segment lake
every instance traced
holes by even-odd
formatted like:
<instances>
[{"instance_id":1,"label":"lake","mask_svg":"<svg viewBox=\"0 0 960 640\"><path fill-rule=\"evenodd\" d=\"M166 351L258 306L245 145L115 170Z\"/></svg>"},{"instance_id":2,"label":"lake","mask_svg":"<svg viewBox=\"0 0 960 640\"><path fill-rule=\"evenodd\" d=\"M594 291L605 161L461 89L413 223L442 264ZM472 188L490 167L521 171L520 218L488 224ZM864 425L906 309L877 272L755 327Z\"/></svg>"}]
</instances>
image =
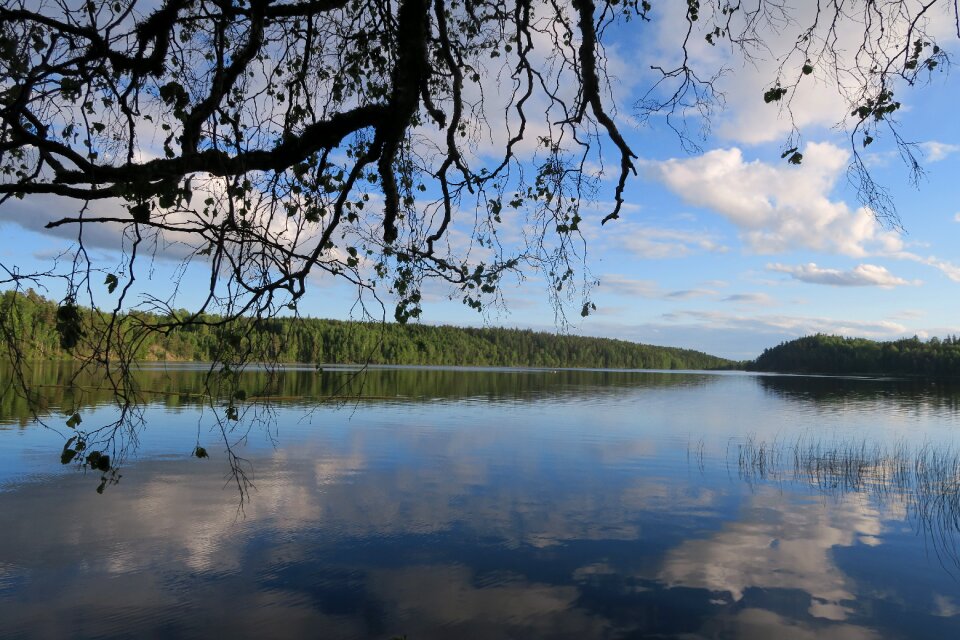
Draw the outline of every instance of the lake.
<instances>
[{"instance_id":1,"label":"lake","mask_svg":"<svg viewBox=\"0 0 960 640\"><path fill-rule=\"evenodd\" d=\"M66 390L64 368L51 364L34 372L50 401L42 410L50 429L34 423L22 402L7 393L0 401L0 636L14 638L194 638L198 637L438 639L457 638L960 638L960 387L940 382L760 375L737 373L385 368L359 374L348 368L287 368L269 386L264 371L243 374L249 397L238 404L240 421L225 421L236 461L254 486L241 495L232 474L214 409L201 403L202 367L146 367L139 375L148 401L118 481L98 493L100 473L60 464L67 417L77 410L86 429L115 416L107 392ZM197 444L209 451L208 460L191 456Z\"/></svg>"}]
</instances>

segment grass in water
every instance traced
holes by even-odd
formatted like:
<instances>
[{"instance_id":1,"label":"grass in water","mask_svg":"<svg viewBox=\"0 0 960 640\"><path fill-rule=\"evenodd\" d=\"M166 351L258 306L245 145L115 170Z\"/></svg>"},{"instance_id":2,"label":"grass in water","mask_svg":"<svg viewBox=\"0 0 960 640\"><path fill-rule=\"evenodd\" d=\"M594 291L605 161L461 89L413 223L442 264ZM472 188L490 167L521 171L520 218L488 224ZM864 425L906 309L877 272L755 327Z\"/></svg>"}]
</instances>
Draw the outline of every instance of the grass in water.
<instances>
[{"instance_id":1,"label":"grass in water","mask_svg":"<svg viewBox=\"0 0 960 640\"><path fill-rule=\"evenodd\" d=\"M749 435L741 442L731 441L727 449L728 468L735 467L739 478L751 485L770 482L810 486L823 494L840 498L855 493L873 499L879 505L896 503L905 506L908 519L929 542L942 563L948 560L955 568L960 569L960 450L951 445L924 443L915 445L903 440L888 444L872 443L866 440L828 440L802 437L792 441L767 441ZM702 470L703 445L692 447Z\"/></svg>"}]
</instances>

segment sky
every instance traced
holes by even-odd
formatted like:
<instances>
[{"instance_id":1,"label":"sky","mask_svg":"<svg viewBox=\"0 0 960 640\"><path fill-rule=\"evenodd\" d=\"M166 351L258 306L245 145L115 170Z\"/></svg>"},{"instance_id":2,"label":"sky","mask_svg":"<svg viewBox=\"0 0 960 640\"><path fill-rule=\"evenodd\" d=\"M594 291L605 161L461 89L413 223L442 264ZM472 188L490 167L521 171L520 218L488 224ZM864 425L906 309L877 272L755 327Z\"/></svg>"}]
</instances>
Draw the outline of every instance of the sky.
<instances>
[{"instance_id":1,"label":"sky","mask_svg":"<svg viewBox=\"0 0 960 640\"><path fill-rule=\"evenodd\" d=\"M903 137L915 144L925 172L916 185L890 139L880 138L863 154L876 179L890 191L902 226L887 225L862 206L848 178L850 151L846 134L837 125L848 107L815 73L809 89L794 102L794 117L801 127L803 162L797 167L781 158L790 124L776 105L764 104L762 96L775 74L776 60L762 56L749 65L728 51L696 41L691 50L694 61L707 67L731 69L718 83L727 100L711 115L709 135L700 141L701 150L689 151L660 118L640 124L634 107L654 79L649 65L676 57L677 3L664 4L651 23L611 31L606 43L618 125L637 156L638 175L628 182L621 218L601 227L599 222L609 206L614 176L605 173L598 202L583 226L589 272L599 283L591 296L598 310L568 327L561 327L538 278L503 283L506 308L479 315L439 289L426 289L422 322L567 330L575 334L612 337L653 344L691 348L735 359L748 359L785 340L818 332L885 340L916 335L922 338L960 333L960 243L960 117L960 82L950 70L932 73L928 85L897 90L903 106L897 116ZM41 224L70 205L52 198L10 202L0 207L0 261L30 272L71 247L69 231L50 233ZM338 283L318 280L299 309L306 315L342 318L356 316L355 291ZM168 290L178 265L159 251L140 276L144 288ZM118 237L105 230L95 244L98 261L119 262ZM960 55L960 39L950 35L950 16L933 17L948 52ZM192 266L186 279L202 276L202 266Z\"/></svg>"}]
</instances>

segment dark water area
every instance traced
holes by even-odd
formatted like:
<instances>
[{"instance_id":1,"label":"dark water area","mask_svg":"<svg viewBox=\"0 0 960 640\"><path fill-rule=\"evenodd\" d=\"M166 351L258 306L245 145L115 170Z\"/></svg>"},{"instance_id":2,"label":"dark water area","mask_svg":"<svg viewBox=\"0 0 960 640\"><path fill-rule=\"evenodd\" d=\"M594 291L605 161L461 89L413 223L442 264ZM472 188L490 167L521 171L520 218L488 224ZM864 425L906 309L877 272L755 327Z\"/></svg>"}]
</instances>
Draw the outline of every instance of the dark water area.
<instances>
[{"instance_id":1,"label":"dark water area","mask_svg":"<svg viewBox=\"0 0 960 640\"><path fill-rule=\"evenodd\" d=\"M33 373L49 400L42 413L50 428L35 423L22 401L6 393L0 404L0 638L81 638L463 638L960 638L960 436L959 387L936 382L759 375L734 373L429 369L297 369L243 374L247 399L233 435L247 434L240 451L255 486L241 510L213 408L202 399L202 367L149 367L138 374L148 404L120 482L97 494L98 474L59 464L66 416L78 410L86 425L108 421L115 414L108 391L67 388L70 370L52 364ZM190 456L198 442L210 452L209 460Z\"/></svg>"}]
</instances>

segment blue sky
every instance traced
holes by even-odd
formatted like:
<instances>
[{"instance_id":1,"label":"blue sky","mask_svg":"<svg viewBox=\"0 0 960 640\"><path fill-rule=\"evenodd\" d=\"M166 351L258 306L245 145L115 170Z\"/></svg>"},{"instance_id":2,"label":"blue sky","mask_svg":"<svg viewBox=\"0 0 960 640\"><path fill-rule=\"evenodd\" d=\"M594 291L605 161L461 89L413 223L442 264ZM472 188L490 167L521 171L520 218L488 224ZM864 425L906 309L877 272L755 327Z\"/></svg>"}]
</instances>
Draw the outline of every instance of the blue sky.
<instances>
[{"instance_id":1,"label":"blue sky","mask_svg":"<svg viewBox=\"0 0 960 640\"><path fill-rule=\"evenodd\" d=\"M720 84L727 102L714 113L700 152L688 153L661 120L638 126L633 105L652 81L650 62L675 56L676 16L656 16L651 24L617 30L609 41L610 70L621 130L638 156L638 176L628 183L625 209L619 220L601 227L602 203L584 225L590 273L600 282L592 295L598 312L570 327L570 332L692 348L732 358L753 358L764 348L801 335L822 332L887 339L903 336L960 334L957 290L960 285L960 120L954 111L960 102L960 82L951 72L934 73L928 85L897 91L903 106L898 116L904 138L916 143L926 173L915 187L890 140L880 137L865 156L876 178L892 192L903 230L879 223L860 203L846 176L850 154L845 133L835 126L848 109L824 79L811 78L810 90L796 96L795 117L802 129L804 161L798 168L780 158L790 125L775 105L763 104L762 95L775 75L772 58L747 66L738 58L698 42L693 53L697 63L732 68ZM69 248L72 231L57 235L38 230L44 221L77 205L51 198L7 203L0 211L0 262L28 271L48 267L50 257ZM439 288L426 290L423 322L556 329L557 321L540 280L504 282L507 309L479 316ZM357 314L354 291L338 283L319 281L299 309L306 315L346 318ZM156 259L139 265L141 286L152 291L169 290L176 266L160 247ZM108 230L89 230L92 246L103 266L119 262L118 237ZM203 264L188 268L181 303L190 305L190 280L203 275ZM943 20L947 52L960 53ZM611 197L610 175L601 182L600 200Z\"/></svg>"}]
</instances>

